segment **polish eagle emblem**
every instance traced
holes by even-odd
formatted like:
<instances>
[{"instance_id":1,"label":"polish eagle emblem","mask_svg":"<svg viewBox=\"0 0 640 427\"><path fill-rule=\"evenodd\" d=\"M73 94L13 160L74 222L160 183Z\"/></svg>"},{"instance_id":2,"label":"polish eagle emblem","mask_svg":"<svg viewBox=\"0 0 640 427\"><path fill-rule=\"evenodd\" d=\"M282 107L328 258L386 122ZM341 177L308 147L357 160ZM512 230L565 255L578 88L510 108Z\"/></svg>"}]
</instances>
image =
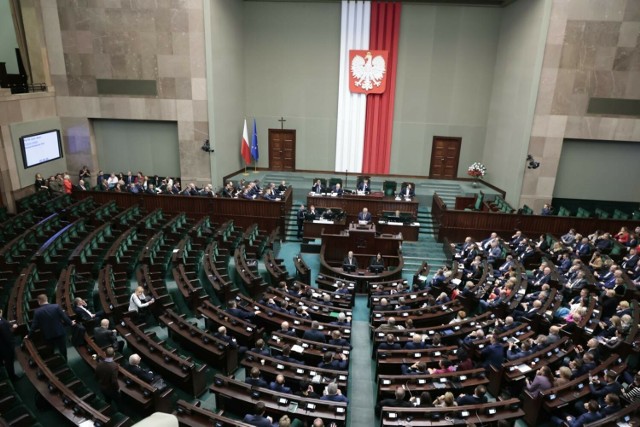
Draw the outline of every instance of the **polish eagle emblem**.
<instances>
[{"instance_id":1,"label":"polish eagle emblem","mask_svg":"<svg viewBox=\"0 0 640 427\"><path fill-rule=\"evenodd\" d=\"M383 93L386 85L386 79L387 51L352 51L350 53L350 88L352 92L356 92L368 94L373 93Z\"/></svg>"}]
</instances>

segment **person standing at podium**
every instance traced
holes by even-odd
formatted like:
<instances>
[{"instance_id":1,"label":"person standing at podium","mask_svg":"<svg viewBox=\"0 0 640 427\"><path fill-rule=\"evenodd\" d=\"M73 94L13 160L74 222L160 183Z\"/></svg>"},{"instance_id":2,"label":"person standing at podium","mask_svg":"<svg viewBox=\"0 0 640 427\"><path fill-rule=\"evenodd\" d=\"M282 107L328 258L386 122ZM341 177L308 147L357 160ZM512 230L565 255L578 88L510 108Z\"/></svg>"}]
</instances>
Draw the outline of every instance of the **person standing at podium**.
<instances>
[{"instance_id":1,"label":"person standing at podium","mask_svg":"<svg viewBox=\"0 0 640 427\"><path fill-rule=\"evenodd\" d=\"M364 207L360 213L358 215L358 221L366 221L366 223L370 223L372 218L371 213L370 214L367 207Z\"/></svg>"},{"instance_id":2,"label":"person standing at podium","mask_svg":"<svg viewBox=\"0 0 640 427\"><path fill-rule=\"evenodd\" d=\"M353 251L349 251L347 257L345 257L343 261L343 265L348 265L355 266L352 268L356 269L358 268L358 264L357 260L354 256Z\"/></svg>"}]
</instances>

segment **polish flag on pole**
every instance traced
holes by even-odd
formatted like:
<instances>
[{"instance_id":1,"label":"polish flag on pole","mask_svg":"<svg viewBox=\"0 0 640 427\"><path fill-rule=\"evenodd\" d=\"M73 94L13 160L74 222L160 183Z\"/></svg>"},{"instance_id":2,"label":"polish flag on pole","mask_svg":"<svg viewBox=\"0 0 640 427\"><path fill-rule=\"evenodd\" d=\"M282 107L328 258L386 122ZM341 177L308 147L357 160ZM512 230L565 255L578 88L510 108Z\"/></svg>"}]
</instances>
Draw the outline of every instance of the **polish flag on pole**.
<instances>
[{"instance_id":1,"label":"polish flag on pole","mask_svg":"<svg viewBox=\"0 0 640 427\"><path fill-rule=\"evenodd\" d=\"M246 164L250 164L251 162L251 150L250 148L248 135L246 119L244 121L243 134L241 144L241 154Z\"/></svg>"}]
</instances>

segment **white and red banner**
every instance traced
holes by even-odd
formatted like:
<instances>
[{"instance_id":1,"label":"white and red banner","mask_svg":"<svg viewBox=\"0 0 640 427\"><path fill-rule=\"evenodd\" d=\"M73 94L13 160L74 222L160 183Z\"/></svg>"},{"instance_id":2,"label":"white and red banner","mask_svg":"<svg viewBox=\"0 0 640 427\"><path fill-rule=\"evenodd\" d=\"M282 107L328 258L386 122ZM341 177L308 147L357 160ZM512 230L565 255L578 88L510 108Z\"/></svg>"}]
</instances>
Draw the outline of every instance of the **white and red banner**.
<instances>
[{"instance_id":1,"label":"white and red banner","mask_svg":"<svg viewBox=\"0 0 640 427\"><path fill-rule=\"evenodd\" d=\"M241 143L241 154L244 160L245 164L251 164L251 149L249 143L248 133L246 119L244 121L243 133Z\"/></svg>"},{"instance_id":2,"label":"white and red banner","mask_svg":"<svg viewBox=\"0 0 640 427\"><path fill-rule=\"evenodd\" d=\"M388 51L384 50L349 50L350 75L349 80L349 88L352 93L377 94L384 93L386 88L387 74Z\"/></svg>"}]
</instances>

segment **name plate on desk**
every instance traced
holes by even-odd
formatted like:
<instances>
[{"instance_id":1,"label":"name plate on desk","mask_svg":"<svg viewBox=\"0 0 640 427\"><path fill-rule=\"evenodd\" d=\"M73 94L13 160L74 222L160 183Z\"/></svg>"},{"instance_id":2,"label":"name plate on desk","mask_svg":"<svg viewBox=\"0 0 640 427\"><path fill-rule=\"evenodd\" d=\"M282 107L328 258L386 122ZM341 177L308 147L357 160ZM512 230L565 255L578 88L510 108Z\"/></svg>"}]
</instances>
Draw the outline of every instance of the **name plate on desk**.
<instances>
[{"instance_id":1,"label":"name plate on desk","mask_svg":"<svg viewBox=\"0 0 640 427\"><path fill-rule=\"evenodd\" d=\"M313 223L328 224L332 224L335 222L331 220L321 219L317 219L312 221L314 222Z\"/></svg>"},{"instance_id":2,"label":"name plate on desk","mask_svg":"<svg viewBox=\"0 0 640 427\"><path fill-rule=\"evenodd\" d=\"M401 222L390 222L392 221L388 222L389 225L402 226L405 224Z\"/></svg>"}]
</instances>

